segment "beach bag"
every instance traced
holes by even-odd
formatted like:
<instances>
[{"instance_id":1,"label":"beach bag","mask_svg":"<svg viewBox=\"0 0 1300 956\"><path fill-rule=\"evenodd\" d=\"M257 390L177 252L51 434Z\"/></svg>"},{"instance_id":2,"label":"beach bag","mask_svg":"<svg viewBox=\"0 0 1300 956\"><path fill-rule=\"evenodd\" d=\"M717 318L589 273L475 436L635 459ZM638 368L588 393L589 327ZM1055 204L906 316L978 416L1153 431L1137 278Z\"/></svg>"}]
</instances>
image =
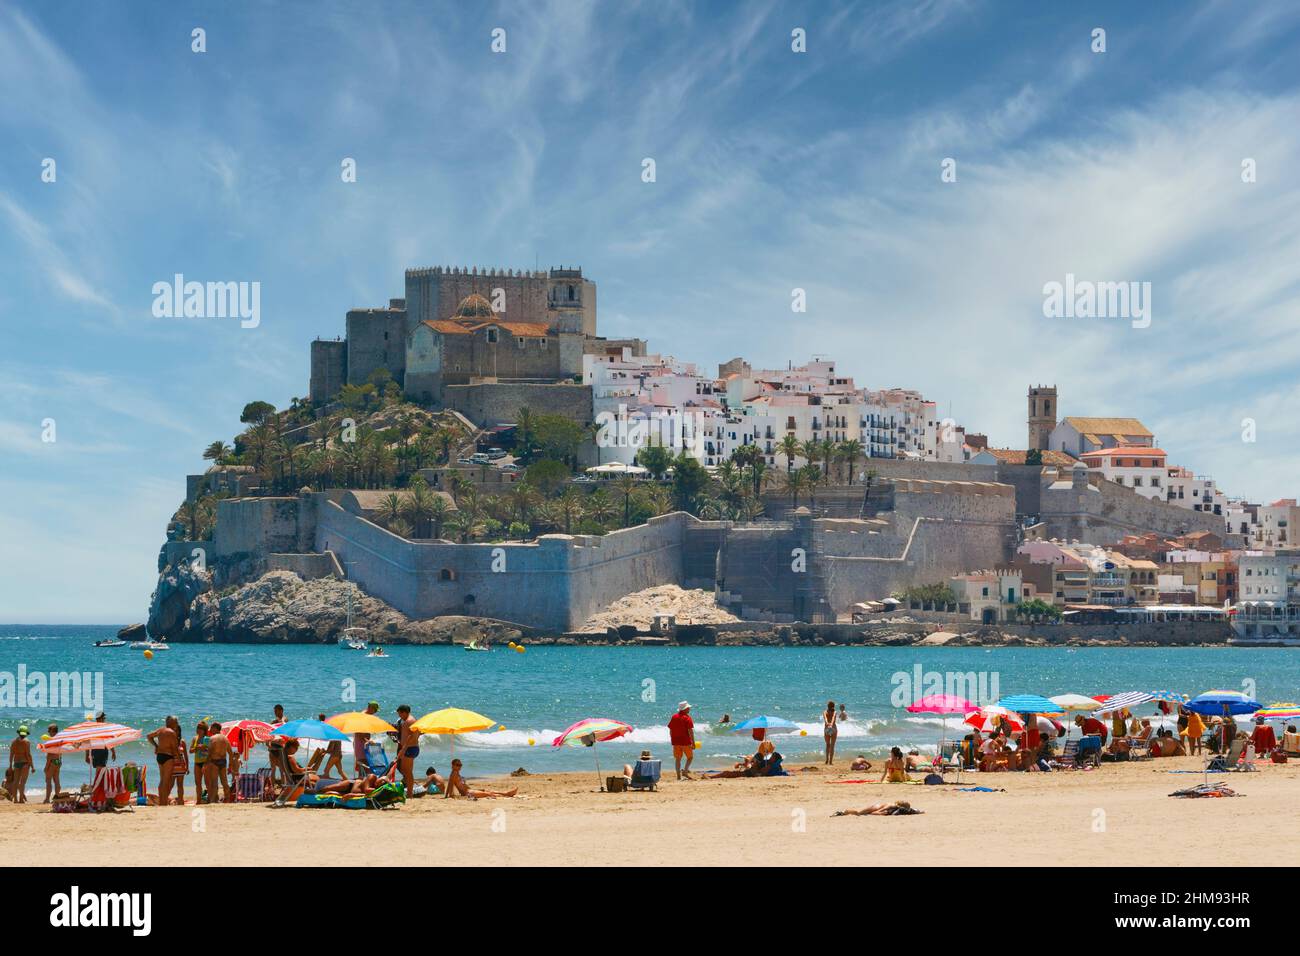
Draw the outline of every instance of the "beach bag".
<instances>
[{"instance_id":1,"label":"beach bag","mask_svg":"<svg viewBox=\"0 0 1300 956\"><path fill-rule=\"evenodd\" d=\"M1273 763L1287 763L1287 755L1279 749L1272 752L1271 757Z\"/></svg>"},{"instance_id":2,"label":"beach bag","mask_svg":"<svg viewBox=\"0 0 1300 956\"><path fill-rule=\"evenodd\" d=\"M405 802L406 796L404 786L395 783L389 782L381 785L367 795L368 802L377 807L382 808Z\"/></svg>"},{"instance_id":3,"label":"beach bag","mask_svg":"<svg viewBox=\"0 0 1300 956\"><path fill-rule=\"evenodd\" d=\"M626 778L622 776L610 776L606 778L606 791L610 793L621 793L626 791Z\"/></svg>"},{"instance_id":4,"label":"beach bag","mask_svg":"<svg viewBox=\"0 0 1300 956\"><path fill-rule=\"evenodd\" d=\"M923 783L929 785L940 785L944 782L941 774L935 773L931 773L924 778Z\"/></svg>"}]
</instances>

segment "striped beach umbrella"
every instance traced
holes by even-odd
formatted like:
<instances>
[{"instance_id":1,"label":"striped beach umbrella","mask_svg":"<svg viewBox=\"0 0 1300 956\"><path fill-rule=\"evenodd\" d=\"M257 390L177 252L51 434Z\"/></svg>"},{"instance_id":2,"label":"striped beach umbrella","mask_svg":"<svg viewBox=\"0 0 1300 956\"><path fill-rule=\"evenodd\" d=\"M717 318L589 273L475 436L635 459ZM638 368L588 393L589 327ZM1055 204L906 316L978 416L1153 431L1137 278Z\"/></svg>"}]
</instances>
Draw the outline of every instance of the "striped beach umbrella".
<instances>
[{"instance_id":1,"label":"striped beach umbrella","mask_svg":"<svg viewBox=\"0 0 1300 956\"><path fill-rule=\"evenodd\" d=\"M996 705L990 705L965 715L964 722L978 730L984 731L999 727L1004 720L1010 726L1013 732L1019 732L1024 730L1024 722L1019 714Z\"/></svg>"},{"instance_id":2,"label":"striped beach umbrella","mask_svg":"<svg viewBox=\"0 0 1300 956\"><path fill-rule=\"evenodd\" d=\"M142 735L142 731L117 724L91 721L75 724L64 729L39 745L39 749L46 753L59 754L80 751L112 749L127 743L139 740Z\"/></svg>"},{"instance_id":3,"label":"striped beach umbrella","mask_svg":"<svg viewBox=\"0 0 1300 956\"><path fill-rule=\"evenodd\" d=\"M553 740L553 747L570 746L587 746L593 749L598 780L602 793L605 789L594 746L596 742L613 740L630 733L634 729L630 724L607 718L585 718L573 724Z\"/></svg>"},{"instance_id":4,"label":"striped beach umbrella","mask_svg":"<svg viewBox=\"0 0 1300 956\"><path fill-rule=\"evenodd\" d=\"M1291 719L1300 718L1300 705L1290 702L1277 702L1255 712L1255 717L1261 717L1267 720L1272 719Z\"/></svg>"},{"instance_id":5,"label":"striped beach umbrella","mask_svg":"<svg viewBox=\"0 0 1300 956\"><path fill-rule=\"evenodd\" d=\"M1103 716L1134 707L1154 700L1153 695L1142 691L1133 691L1109 696L1101 707L1093 711L1093 716Z\"/></svg>"}]
</instances>

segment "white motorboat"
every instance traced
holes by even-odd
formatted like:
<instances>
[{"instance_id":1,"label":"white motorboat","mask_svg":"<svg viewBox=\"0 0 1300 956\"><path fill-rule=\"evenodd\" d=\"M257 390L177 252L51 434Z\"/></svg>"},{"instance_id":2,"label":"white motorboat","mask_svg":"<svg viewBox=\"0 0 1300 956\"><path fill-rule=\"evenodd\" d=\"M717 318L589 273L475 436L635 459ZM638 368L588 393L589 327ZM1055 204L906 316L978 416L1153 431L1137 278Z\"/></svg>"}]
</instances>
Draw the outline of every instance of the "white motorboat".
<instances>
[{"instance_id":1,"label":"white motorboat","mask_svg":"<svg viewBox=\"0 0 1300 956\"><path fill-rule=\"evenodd\" d=\"M149 640L131 642L129 646L132 649L142 649L155 651L166 650L170 649L168 644L165 642Z\"/></svg>"},{"instance_id":2,"label":"white motorboat","mask_svg":"<svg viewBox=\"0 0 1300 956\"><path fill-rule=\"evenodd\" d=\"M117 647L126 646L127 642L119 639L105 639L94 642L93 647Z\"/></svg>"}]
</instances>

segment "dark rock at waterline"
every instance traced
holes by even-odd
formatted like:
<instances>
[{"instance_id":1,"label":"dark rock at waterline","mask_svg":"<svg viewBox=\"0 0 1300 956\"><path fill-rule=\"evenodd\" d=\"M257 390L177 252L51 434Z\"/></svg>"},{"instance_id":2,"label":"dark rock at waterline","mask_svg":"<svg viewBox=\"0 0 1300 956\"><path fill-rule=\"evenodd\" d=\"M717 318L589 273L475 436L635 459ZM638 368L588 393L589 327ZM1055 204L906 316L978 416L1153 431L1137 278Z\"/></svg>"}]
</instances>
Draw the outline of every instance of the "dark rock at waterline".
<instances>
[{"instance_id":1,"label":"dark rock at waterline","mask_svg":"<svg viewBox=\"0 0 1300 956\"><path fill-rule=\"evenodd\" d=\"M121 628L117 634L117 639L130 642L144 640L147 638L147 632L146 625L142 623L137 623Z\"/></svg>"},{"instance_id":2,"label":"dark rock at waterline","mask_svg":"<svg viewBox=\"0 0 1300 956\"><path fill-rule=\"evenodd\" d=\"M193 605L197 598L211 589L210 575L205 571L198 570L186 561L177 565L170 565L163 570L151 599L151 604L146 627L149 635L157 640L169 640L179 635L184 627Z\"/></svg>"}]
</instances>

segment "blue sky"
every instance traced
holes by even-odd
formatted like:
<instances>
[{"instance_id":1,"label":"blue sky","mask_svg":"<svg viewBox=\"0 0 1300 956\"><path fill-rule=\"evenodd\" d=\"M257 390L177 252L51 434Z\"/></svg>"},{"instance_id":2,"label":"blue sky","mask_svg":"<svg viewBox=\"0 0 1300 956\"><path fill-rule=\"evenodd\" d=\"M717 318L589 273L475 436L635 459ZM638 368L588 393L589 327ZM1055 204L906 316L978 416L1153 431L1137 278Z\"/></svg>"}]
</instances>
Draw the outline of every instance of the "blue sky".
<instances>
[{"instance_id":1,"label":"blue sky","mask_svg":"<svg viewBox=\"0 0 1300 956\"><path fill-rule=\"evenodd\" d=\"M0 534L0 621L124 622L144 619L164 526L208 442L233 435L242 404L306 394L310 338L341 333L344 311L401 296L404 267L456 263L520 267L579 264L598 282L601 332L647 336L652 348L709 366L737 355L767 366L827 353L863 385L915 387L996 444L1023 447L1026 385L1056 382L1064 414L1138 416L1177 462L1215 476L1227 493L1268 500L1297 494L1300 249L1300 7L1289 2L1035 4L1026 2L605 3L4 3L0 13ZM262 324L153 318L151 286L179 272L192 279L261 282ZM1152 324L1043 317L1042 285L1065 277L1152 282ZM807 289L808 313L790 313L792 288ZM340 182L342 158L357 159L358 182ZM939 181L943 158L957 159L957 182ZM807 54L790 51L793 28L807 30ZM190 52L193 28L207 30L207 53ZM1093 27L1106 29L1106 53L1089 51ZM657 182L641 182L642 158L656 159ZM43 158L57 160L57 182L40 181ZM493 28L506 29L506 53L490 52ZM1257 442L1240 441L1244 417L1257 420ZM1242 159L1256 160L1258 181L1241 182ZM56 420L57 442L40 441L45 418Z\"/></svg>"}]
</instances>

